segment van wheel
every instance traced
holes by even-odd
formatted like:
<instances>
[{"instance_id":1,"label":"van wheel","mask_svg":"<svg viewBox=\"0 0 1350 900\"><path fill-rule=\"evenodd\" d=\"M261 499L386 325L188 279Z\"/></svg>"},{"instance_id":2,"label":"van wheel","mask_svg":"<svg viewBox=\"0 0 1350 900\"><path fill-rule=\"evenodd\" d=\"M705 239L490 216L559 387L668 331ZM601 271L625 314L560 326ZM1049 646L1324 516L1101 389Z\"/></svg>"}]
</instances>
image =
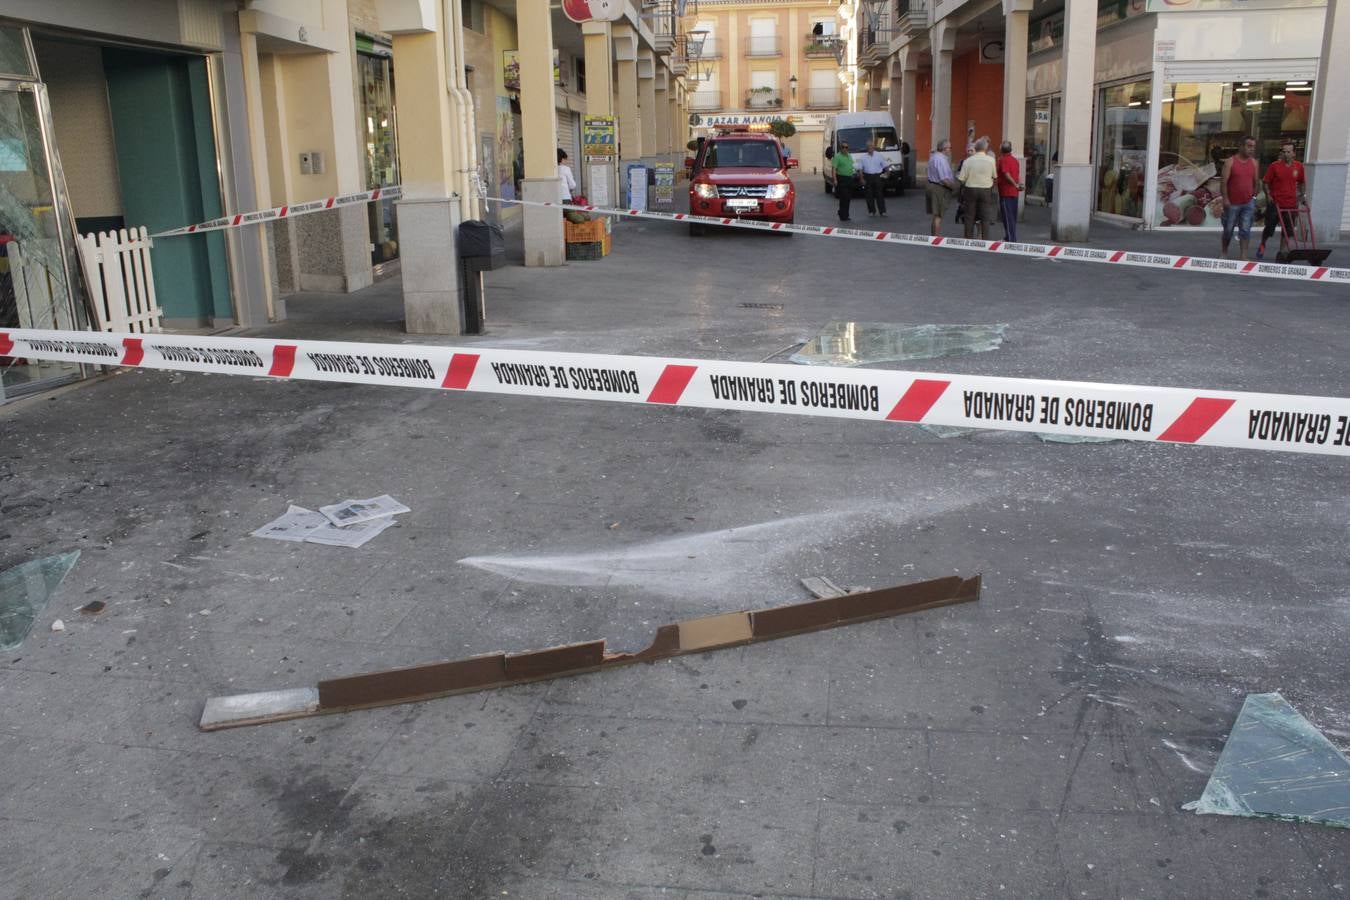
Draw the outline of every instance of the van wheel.
<instances>
[{"instance_id":1,"label":"van wheel","mask_svg":"<svg viewBox=\"0 0 1350 900\"><path fill-rule=\"evenodd\" d=\"M693 237L702 237L706 232L706 225L701 223L689 223L689 234Z\"/></svg>"},{"instance_id":2,"label":"van wheel","mask_svg":"<svg viewBox=\"0 0 1350 900\"><path fill-rule=\"evenodd\" d=\"M895 194L897 197L901 197L905 195L905 187L903 181L896 189Z\"/></svg>"}]
</instances>

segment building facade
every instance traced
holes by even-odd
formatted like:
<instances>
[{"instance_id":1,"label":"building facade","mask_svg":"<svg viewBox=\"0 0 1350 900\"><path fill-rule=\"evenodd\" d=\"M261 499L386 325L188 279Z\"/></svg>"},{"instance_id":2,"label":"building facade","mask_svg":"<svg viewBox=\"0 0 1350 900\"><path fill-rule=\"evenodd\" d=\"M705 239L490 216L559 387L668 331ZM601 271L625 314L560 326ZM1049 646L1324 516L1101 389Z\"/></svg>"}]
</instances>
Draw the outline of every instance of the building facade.
<instances>
[{"instance_id":1,"label":"building facade","mask_svg":"<svg viewBox=\"0 0 1350 900\"><path fill-rule=\"evenodd\" d=\"M1335 17L1336 0L1010 0L848 0L843 13L853 24L858 73L854 103L889 110L924 158L940 136L950 138L957 149L979 134L1010 140L1026 165L1027 202L1051 204L1055 234L1066 240L1085 237L1093 217L1114 218L1148 228L1218 228L1217 171L1245 135L1255 136L1261 167L1275 161L1281 144L1291 140L1310 171L1313 222L1324 239L1350 230L1350 198L1345 179L1350 107L1326 89L1346 65L1350 26Z\"/></svg>"},{"instance_id":2,"label":"building facade","mask_svg":"<svg viewBox=\"0 0 1350 900\"><path fill-rule=\"evenodd\" d=\"M802 173L820 172L823 124L829 115L847 109L847 92L841 78L838 7L808 0L768 3L751 0L701 0L696 12L684 17L684 30L691 40L688 80L690 95L691 122L697 130L723 124L757 125L775 117L792 121L799 133L787 142L799 159Z\"/></svg>"},{"instance_id":3,"label":"building facade","mask_svg":"<svg viewBox=\"0 0 1350 900\"><path fill-rule=\"evenodd\" d=\"M401 271L409 332L459 333L456 227L462 219L486 217L524 226L527 265L561 265L564 245L557 213L495 201L559 198L556 149L565 148L585 189L616 190L622 164L681 157L687 137L686 50L673 1L626 7L618 21L576 24L541 0L13 0L0 17L0 242L41 286L15 294L11 273L0 263L0 327L86 327L91 322L74 242L77 234L145 226L151 233L215 218L398 184L403 197L238 228L155 240L152 280L169 329L215 330L285 319L285 296L297 291L350 292ZM81 368L0 359L0 398L81 376ZM610 116L620 137L617 152L581 166L583 118Z\"/></svg>"}]
</instances>

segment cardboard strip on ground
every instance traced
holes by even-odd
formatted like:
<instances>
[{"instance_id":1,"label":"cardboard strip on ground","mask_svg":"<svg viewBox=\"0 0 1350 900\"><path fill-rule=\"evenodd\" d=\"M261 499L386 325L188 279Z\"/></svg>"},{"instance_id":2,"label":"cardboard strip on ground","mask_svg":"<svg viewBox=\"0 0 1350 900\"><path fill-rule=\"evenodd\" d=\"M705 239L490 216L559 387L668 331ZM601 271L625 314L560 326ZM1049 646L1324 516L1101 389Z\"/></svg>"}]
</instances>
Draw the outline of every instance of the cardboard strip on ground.
<instances>
[{"instance_id":1,"label":"cardboard strip on ground","mask_svg":"<svg viewBox=\"0 0 1350 900\"><path fill-rule=\"evenodd\" d=\"M412 666L321 681L316 688L302 688L209 698L198 726L205 731L412 702L586 673L639 662L651 662L679 655L721 649L979 599L981 576L965 579L953 576L913 584L829 597L760 610L732 612L660 626L651 645L638 653L608 653L603 639L512 654L494 653L453 661Z\"/></svg>"}]
</instances>

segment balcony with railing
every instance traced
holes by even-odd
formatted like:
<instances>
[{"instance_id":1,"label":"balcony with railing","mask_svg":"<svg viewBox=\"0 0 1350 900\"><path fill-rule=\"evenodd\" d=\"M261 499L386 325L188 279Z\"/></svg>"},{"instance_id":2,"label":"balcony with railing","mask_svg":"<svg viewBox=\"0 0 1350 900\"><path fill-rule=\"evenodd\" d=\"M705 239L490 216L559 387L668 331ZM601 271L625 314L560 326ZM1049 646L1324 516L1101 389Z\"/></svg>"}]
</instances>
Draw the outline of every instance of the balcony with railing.
<instances>
[{"instance_id":1,"label":"balcony with railing","mask_svg":"<svg viewBox=\"0 0 1350 900\"><path fill-rule=\"evenodd\" d=\"M866 23L858 31L858 59L860 65L874 65L878 63L887 55L888 47L884 37L887 32L887 17L884 12L878 19L875 29Z\"/></svg>"},{"instance_id":2,"label":"balcony with railing","mask_svg":"<svg viewBox=\"0 0 1350 900\"><path fill-rule=\"evenodd\" d=\"M825 88L810 88L807 92L807 109L825 109L840 108L844 106L842 89L838 86Z\"/></svg>"},{"instance_id":3,"label":"balcony with railing","mask_svg":"<svg viewBox=\"0 0 1350 900\"><path fill-rule=\"evenodd\" d=\"M706 112L722 110L725 106L722 91L715 89L698 89L690 94L688 107L691 111Z\"/></svg>"},{"instance_id":4,"label":"balcony with railing","mask_svg":"<svg viewBox=\"0 0 1350 900\"><path fill-rule=\"evenodd\" d=\"M910 36L920 34L928 28L928 0L895 0L894 11L897 33Z\"/></svg>"},{"instance_id":5,"label":"balcony with railing","mask_svg":"<svg viewBox=\"0 0 1350 900\"><path fill-rule=\"evenodd\" d=\"M836 35L818 35L808 32L805 37L804 48L804 55L808 58L834 57L835 53L835 47L837 40Z\"/></svg>"},{"instance_id":6,"label":"balcony with railing","mask_svg":"<svg viewBox=\"0 0 1350 900\"><path fill-rule=\"evenodd\" d=\"M746 55L750 57L775 57L781 55L781 43L778 35L753 35L746 38Z\"/></svg>"},{"instance_id":7,"label":"balcony with railing","mask_svg":"<svg viewBox=\"0 0 1350 900\"><path fill-rule=\"evenodd\" d=\"M761 88L748 90L745 100L745 108L754 110L765 109L774 109L781 108L783 104L782 96L776 88Z\"/></svg>"}]
</instances>

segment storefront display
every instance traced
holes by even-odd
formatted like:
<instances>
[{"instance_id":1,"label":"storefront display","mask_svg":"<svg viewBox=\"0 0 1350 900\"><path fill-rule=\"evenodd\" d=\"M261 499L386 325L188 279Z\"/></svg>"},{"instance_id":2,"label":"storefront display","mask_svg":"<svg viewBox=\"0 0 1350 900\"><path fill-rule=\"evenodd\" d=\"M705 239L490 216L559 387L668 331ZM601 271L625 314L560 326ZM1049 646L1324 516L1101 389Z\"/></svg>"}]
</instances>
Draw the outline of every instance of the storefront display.
<instances>
[{"instance_id":1,"label":"storefront display","mask_svg":"<svg viewBox=\"0 0 1350 900\"><path fill-rule=\"evenodd\" d=\"M1103 88L1099 96L1100 117L1097 212L1142 219L1147 163L1148 130L1151 112L1150 101L1152 86L1151 79Z\"/></svg>"},{"instance_id":2,"label":"storefront display","mask_svg":"<svg viewBox=\"0 0 1350 900\"><path fill-rule=\"evenodd\" d=\"M1026 159L1025 183L1027 196L1041 198L1049 201L1049 177L1058 142L1058 122L1060 102L1060 97L1039 97L1028 101L1026 108L1026 131L1024 144Z\"/></svg>"},{"instance_id":3,"label":"storefront display","mask_svg":"<svg viewBox=\"0 0 1350 900\"><path fill-rule=\"evenodd\" d=\"M394 74L390 48L363 35L357 34L357 66L360 88L362 134L361 138L365 153L367 189L398 184L399 180L394 98ZM398 257L397 225L392 200L368 204L368 220L372 250L372 264L379 265Z\"/></svg>"},{"instance_id":4,"label":"storefront display","mask_svg":"<svg viewBox=\"0 0 1350 900\"><path fill-rule=\"evenodd\" d=\"M1293 141L1299 159L1306 142L1313 87L1311 80L1294 81L1182 83L1164 85L1162 103L1162 129L1158 160L1156 226L1220 227L1222 208L1219 176L1225 159L1236 153L1244 135L1257 139L1256 156L1261 173L1278 158L1281 143ZM1257 220L1262 222L1268 199L1263 192L1256 197Z\"/></svg>"}]
</instances>

